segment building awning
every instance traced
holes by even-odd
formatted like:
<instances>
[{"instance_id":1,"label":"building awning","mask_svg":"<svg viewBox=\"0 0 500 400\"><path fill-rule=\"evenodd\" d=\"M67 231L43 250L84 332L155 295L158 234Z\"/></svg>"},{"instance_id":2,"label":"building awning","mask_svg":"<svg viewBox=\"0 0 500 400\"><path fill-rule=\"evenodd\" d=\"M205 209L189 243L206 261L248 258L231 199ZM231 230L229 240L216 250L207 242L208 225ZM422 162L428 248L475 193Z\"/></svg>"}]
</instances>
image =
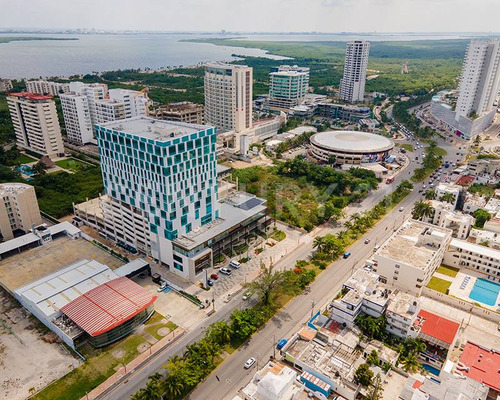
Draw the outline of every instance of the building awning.
<instances>
[{"instance_id":1,"label":"building awning","mask_svg":"<svg viewBox=\"0 0 500 400\"><path fill-rule=\"evenodd\" d=\"M153 304L157 297L153 295L147 290L126 277L121 277L103 284L89 291L75 299L61 308L61 312L67 316L77 325L83 330L93 337L100 335L120 325L129 320Z\"/></svg>"}]
</instances>

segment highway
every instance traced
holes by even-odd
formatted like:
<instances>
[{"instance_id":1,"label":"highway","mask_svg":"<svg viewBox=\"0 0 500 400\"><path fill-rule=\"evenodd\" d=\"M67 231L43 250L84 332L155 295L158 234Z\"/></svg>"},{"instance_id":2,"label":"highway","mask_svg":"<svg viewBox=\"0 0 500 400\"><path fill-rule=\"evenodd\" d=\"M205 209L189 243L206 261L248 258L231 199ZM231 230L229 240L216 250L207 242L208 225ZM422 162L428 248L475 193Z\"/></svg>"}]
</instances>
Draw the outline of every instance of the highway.
<instances>
[{"instance_id":1,"label":"highway","mask_svg":"<svg viewBox=\"0 0 500 400\"><path fill-rule=\"evenodd\" d=\"M353 255L349 258L337 261L322 273L311 286L311 292L307 295L299 295L290 302L259 332L253 336L249 343L233 354L192 393L190 399L211 399L218 400L236 393L242 386L246 385L255 372L254 368L247 370L242 369L244 363L249 357L256 356L260 365L268 360L274 346L274 338L278 340L283 337L288 337L300 327L311 313L312 300L318 306L324 306L340 289L342 284L350 275L354 269L364 265L365 260L371 256L374 245L388 238L395 227L399 226L405 218L409 217L413 204L422 197L418 192L422 184L416 184L415 189L401 204L390 212L349 249ZM131 373L96 399L119 400L128 398L146 384L148 377L156 372L164 373L163 367L172 356L182 354L186 346L202 338L206 329L211 323L221 320L227 320L234 309L248 307L248 301L243 301L240 296L235 296L217 312L204 320L197 326L138 370ZM410 178L418 164L412 162L396 178L392 184L381 183L383 190L378 190L367 197L361 204L350 207L350 212L361 212L372 207L395 188L402 180ZM311 258L312 250L312 240L309 240L289 254L275 263L277 269L286 264L294 264L296 260ZM332 227L324 226L316 229L311 235L316 236L338 231L341 227ZM449 154L456 154L449 144L440 142L439 145L445 148ZM423 149L407 155L412 159L418 154L422 160ZM370 243L365 245L363 240L370 239ZM404 207L404 212L399 211L399 207ZM452 162L456 160L447 156ZM217 380L216 375L221 381Z\"/></svg>"}]
</instances>

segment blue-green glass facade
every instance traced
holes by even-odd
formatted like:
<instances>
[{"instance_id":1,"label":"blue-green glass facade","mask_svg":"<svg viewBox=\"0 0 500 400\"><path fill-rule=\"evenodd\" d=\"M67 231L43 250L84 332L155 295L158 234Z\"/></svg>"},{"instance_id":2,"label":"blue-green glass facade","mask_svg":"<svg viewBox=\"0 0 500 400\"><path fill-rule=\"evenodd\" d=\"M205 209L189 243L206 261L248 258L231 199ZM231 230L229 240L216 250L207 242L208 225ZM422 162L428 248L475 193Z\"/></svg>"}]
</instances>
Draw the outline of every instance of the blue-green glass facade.
<instances>
[{"instance_id":1,"label":"blue-green glass facade","mask_svg":"<svg viewBox=\"0 0 500 400\"><path fill-rule=\"evenodd\" d=\"M194 132L193 125L179 123L175 134L167 135L127 132L126 120L120 125L115 127L116 124L96 125L96 137L98 142L104 185L106 194L125 203L145 211L149 217L150 229L151 233L171 241L199 226L209 223L218 217L216 158L216 128L208 127ZM144 118L145 125L152 124L150 119ZM178 133L184 126L186 133ZM157 126L161 126L162 121L155 121ZM168 122L169 127L175 123Z\"/></svg>"}]
</instances>

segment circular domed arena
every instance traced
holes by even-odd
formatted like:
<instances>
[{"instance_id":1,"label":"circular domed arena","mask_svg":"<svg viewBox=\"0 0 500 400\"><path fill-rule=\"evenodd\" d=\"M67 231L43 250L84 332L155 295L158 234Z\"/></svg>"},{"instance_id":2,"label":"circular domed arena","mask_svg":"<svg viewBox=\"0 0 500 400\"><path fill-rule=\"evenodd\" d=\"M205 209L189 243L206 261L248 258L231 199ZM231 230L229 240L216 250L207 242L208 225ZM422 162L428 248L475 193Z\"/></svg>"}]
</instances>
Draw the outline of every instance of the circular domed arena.
<instances>
[{"instance_id":1,"label":"circular domed arena","mask_svg":"<svg viewBox=\"0 0 500 400\"><path fill-rule=\"evenodd\" d=\"M310 141L311 145L309 154L319 161L331 163L331 156L335 156L335 165L349 164L374 163L385 161L389 156L394 144L391 140L383 136L365 132L355 131L324 131L311 136Z\"/></svg>"}]
</instances>

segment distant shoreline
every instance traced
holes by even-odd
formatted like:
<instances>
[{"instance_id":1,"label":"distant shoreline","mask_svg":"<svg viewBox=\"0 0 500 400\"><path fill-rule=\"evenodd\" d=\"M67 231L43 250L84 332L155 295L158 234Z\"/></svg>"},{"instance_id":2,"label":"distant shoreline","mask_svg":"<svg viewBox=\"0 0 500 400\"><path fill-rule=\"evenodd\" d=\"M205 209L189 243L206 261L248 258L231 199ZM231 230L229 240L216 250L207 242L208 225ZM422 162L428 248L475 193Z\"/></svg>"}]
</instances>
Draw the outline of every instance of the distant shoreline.
<instances>
[{"instance_id":1,"label":"distant shoreline","mask_svg":"<svg viewBox=\"0 0 500 400\"><path fill-rule=\"evenodd\" d=\"M43 37L31 37L3 36L5 37L0 36L0 44L13 42L14 41L68 41L79 40L79 38L61 38L47 37L49 38Z\"/></svg>"}]
</instances>

